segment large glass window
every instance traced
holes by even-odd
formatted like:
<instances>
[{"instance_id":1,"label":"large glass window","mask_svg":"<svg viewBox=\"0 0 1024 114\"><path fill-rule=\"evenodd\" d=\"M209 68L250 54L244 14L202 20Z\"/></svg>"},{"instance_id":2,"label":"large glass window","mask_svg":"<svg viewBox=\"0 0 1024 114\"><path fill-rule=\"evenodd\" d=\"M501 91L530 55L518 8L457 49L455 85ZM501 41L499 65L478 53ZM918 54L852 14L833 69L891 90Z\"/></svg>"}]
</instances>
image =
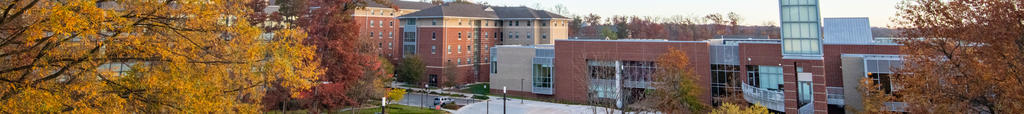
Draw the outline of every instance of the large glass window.
<instances>
[{"instance_id":1,"label":"large glass window","mask_svg":"<svg viewBox=\"0 0 1024 114\"><path fill-rule=\"evenodd\" d=\"M737 92L740 91L738 79L740 68L738 65L731 65L715 64L711 64L711 79L712 77L711 86L711 90L713 98L713 103L717 104L721 102L721 97L725 97Z\"/></svg>"},{"instance_id":2,"label":"large glass window","mask_svg":"<svg viewBox=\"0 0 1024 114\"><path fill-rule=\"evenodd\" d=\"M534 81L533 87L551 88L551 74L552 74L551 70L551 66L547 65L539 64L534 64L534 70L533 83Z\"/></svg>"},{"instance_id":3,"label":"large glass window","mask_svg":"<svg viewBox=\"0 0 1024 114\"><path fill-rule=\"evenodd\" d=\"M654 62L646 61L623 61L623 68L622 75L624 79L622 80L631 81L639 81L644 82L653 80L651 78L657 68Z\"/></svg>"},{"instance_id":4,"label":"large glass window","mask_svg":"<svg viewBox=\"0 0 1024 114\"><path fill-rule=\"evenodd\" d=\"M589 76L593 79L599 79L614 80L616 71L615 65L614 61L588 61L588 67L589 73L588 71Z\"/></svg>"},{"instance_id":5,"label":"large glass window","mask_svg":"<svg viewBox=\"0 0 1024 114\"><path fill-rule=\"evenodd\" d=\"M757 72L758 74L753 78L757 79L757 82L760 88L762 88L770 90L780 90L781 92L783 85L783 69L779 66L758 66L757 68Z\"/></svg>"}]
</instances>

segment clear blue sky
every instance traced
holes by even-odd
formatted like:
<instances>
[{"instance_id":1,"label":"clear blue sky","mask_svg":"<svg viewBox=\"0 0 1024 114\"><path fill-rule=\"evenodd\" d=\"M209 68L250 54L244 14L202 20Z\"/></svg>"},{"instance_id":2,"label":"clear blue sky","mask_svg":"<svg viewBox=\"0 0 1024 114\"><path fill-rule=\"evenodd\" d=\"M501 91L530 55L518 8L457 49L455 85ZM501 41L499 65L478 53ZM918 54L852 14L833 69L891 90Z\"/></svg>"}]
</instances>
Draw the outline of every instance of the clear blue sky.
<instances>
[{"instance_id":1,"label":"clear blue sky","mask_svg":"<svg viewBox=\"0 0 1024 114\"><path fill-rule=\"evenodd\" d=\"M745 19L742 24L753 25L760 25L765 22L771 21L778 24L779 15L778 0L469 0L473 2L486 2L492 5L522 6L533 7L539 2L543 9L549 9L558 4L566 6L571 14L587 14L592 13L600 15L604 17L615 15L627 15L668 17L675 15L691 16L701 16L712 13L722 13L735 12L741 15ZM872 26L879 27L885 27L892 24L891 20L895 15L897 11L896 6L898 2L903 0L820 0L821 12L822 17L869 17Z\"/></svg>"}]
</instances>

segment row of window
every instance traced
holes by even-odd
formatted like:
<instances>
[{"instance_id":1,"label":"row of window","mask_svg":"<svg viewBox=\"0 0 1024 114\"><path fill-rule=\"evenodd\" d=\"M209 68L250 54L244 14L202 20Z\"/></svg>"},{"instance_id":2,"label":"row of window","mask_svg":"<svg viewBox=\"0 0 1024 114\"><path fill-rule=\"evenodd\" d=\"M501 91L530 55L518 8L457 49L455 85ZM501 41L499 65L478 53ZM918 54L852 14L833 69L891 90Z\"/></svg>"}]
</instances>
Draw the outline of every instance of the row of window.
<instances>
[{"instance_id":1,"label":"row of window","mask_svg":"<svg viewBox=\"0 0 1024 114\"><path fill-rule=\"evenodd\" d=\"M384 27L383 24L383 20L381 20L375 21L378 23L374 23L376 22L372 20L370 20L368 25L370 26L368 27L372 27L371 28L375 26L375 25L379 27ZM394 21L389 21L389 27L394 27Z\"/></svg>"},{"instance_id":2,"label":"row of window","mask_svg":"<svg viewBox=\"0 0 1024 114\"><path fill-rule=\"evenodd\" d=\"M447 54L451 54L453 53L453 49L451 45L448 45L447 48ZM454 52L458 53L462 53L462 50L461 45L457 45L455 46L457 50ZM431 54L436 54L437 47L435 46L431 46ZM467 44L466 49L466 53L471 53L472 51L472 46L468 46ZM482 47L484 48L487 49L487 46Z\"/></svg>"},{"instance_id":3,"label":"row of window","mask_svg":"<svg viewBox=\"0 0 1024 114\"><path fill-rule=\"evenodd\" d=\"M370 14L368 15L384 15L385 13L389 13L389 16L394 16L394 13L396 12L387 12L384 10L379 11L379 12L376 10L370 10Z\"/></svg>"},{"instance_id":4,"label":"row of window","mask_svg":"<svg viewBox=\"0 0 1024 114\"><path fill-rule=\"evenodd\" d=\"M498 26L502 25L502 21L493 21L493 24L491 24L491 21L481 21L479 22L483 22L483 26ZM520 23L524 21L503 21L505 22L509 24L506 26L521 26L521 24ZM566 22L564 21L558 21L553 24L550 25L552 26L566 26ZM434 19L432 20L431 21L431 25L438 25L438 19ZM531 26L533 25L532 21L525 21L524 25L527 26ZM461 19L457 21L457 25L461 26L462 24L463 26L463 19L462 21ZM540 23L542 27L543 26L548 26L548 23ZM416 23L414 23L409 23L409 25L412 25Z\"/></svg>"},{"instance_id":5,"label":"row of window","mask_svg":"<svg viewBox=\"0 0 1024 114\"><path fill-rule=\"evenodd\" d=\"M375 35L375 32L370 32L369 34L369 38L370 36L371 38L375 36L379 36L377 37L382 38L384 37L383 32L379 32L382 34L378 35ZM393 32L388 32L388 38L393 38L394 34Z\"/></svg>"}]
</instances>

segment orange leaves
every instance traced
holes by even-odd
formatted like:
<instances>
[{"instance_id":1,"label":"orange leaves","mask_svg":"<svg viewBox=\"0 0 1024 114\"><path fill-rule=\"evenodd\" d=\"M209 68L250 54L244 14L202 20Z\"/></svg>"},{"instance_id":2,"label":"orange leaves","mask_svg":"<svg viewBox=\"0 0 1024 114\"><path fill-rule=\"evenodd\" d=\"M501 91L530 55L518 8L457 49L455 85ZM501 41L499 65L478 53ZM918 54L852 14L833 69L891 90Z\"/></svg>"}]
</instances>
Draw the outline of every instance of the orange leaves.
<instances>
[{"instance_id":1,"label":"orange leaves","mask_svg":"<svg viewBox=\"0 0 1024 114\"><path fill-rule=\"evenodd\" d=\"M936 112L973 113L1022 113L1024 108L1020 103L1024 98L1020 93L1024 91L1024 61L1024 28L1024 24L1019 20L1024 20L1024 10L1019 6L1024 5L1024 1L1016 0L912 0L901 4L898 8L901 10L896 21L901 32L898 37L906 38L898 42L904 45L900 53L906 54L904 68L898 70L895 83L903 86L899 100L906 101L909 105L908 110L914 112L932 113Z\"/></svg>"},{"instance_id":2,"label":"orange leaves","mask_svg":"<svg viewBox=\"0 0 1024 114\"><path fill-rule=\"evenodd\" d=\"M0 113L54 113L59 112L82 113L158 113L182 112L189 113L251 113L259 110L259 98L270 88L265 85L271 82L282 82L293 88L308 89L323 71L316 68L320 65L313 60L315 48L302 44L306 36L304 31L293 29L278 31L275 40L258 40L263 31L249 24L244 16L246 10L240 5L218 0L212 1L199 0L170 2L162 1L98 1L76 0L62 1L30 0L40 2L31 6L28 2L0 3L4 6L15 4L20 7L30 6L18 17L2 17L13 21L0 22L0 28L13 30L0 30L0 62L0 96Z\"/></svg>"}]
</instances>

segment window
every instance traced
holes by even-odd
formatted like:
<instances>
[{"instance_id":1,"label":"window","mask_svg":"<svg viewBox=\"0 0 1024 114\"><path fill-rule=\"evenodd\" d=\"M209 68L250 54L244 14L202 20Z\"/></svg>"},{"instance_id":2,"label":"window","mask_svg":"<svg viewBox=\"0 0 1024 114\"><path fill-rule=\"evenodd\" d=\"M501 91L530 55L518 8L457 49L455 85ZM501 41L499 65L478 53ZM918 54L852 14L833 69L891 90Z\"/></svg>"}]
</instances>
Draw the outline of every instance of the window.
<instances>
[{"instance_id":1,"label":"window","mask_svg":"<svg viewBox=\"0 0 1024 114\"><path fill-rule=\"evenodd\" d=\"M512 21L509 21L508 26L513 26L513 25Z\"/></svg>"},{"instance_id":2,"label":"window","mask_svg":"<svg viewBox=\"0 0 1024 114\"><path fill-rule=\"evenodd\" d=\"M487 35L488 37L488 33L487 32L484 32L483 36L482 34L482 38L486 38Z\"/></svg>"},{"instance_id":3,"label":"window","mask_svg":"<svg viewBox=\"0 0 1024 114\"><path fill-rule=\"evenodd\" d=\"M465 46L467 47L466 50L467 53L471 53L472 49L471 46Z\"/></svg>"},{"instance_id":4,"label":"window","mask_svg":"<svg viewBox=\"0 0 1024 114\"><path fill-rule=\"evenodd\" d=\"M389 42L389 49L393 49L393 43Z\"/></svg>"},{"instance_id":5,"label":"window","mask_svg":"<svg viewBox=\"0 0 1024 114\"><path fill-rule=\"evenodd\" d=\"M527 21L526 26L532 26L531 23L532 25L532 21Z\"/></svg>"},{"instance_id":6,"label":"window","mask_svg":"<svg viewBox=\"0 0 1024 114\"><path fill-rule=\"evenodd\" d=\"M764 89L781 91L783 87L783 73L782 75L783 69L779 66L748 66L748 82L756 83L752 86L757 86Z\"/></svg>"},{"instance_id":7,"label":"window","mask_svg":"<svg viewBox=\"0 0 1024 114\"><path fill-rule=\"evenodd\" d=\"M413 19L404 20L407 22L407 25L415 25L416 24L416 20L414 19Z\"/></svg>"},{"instance_id":8,"label":"window","mask_svg":"<svg viewBox=\"0 0 1024 114\"><path fill-rule=\"evenodd\" d=\"M588 94L592 94L594 96L598 98L616 98L614 83L616 70L615 61L605 61L587 60L588 72L589 77L592 83L588 86Z\"/></svg>"},{"instance_id":9,"label":"window","mask_svg":"<svg viewBox=\"0 0 1024 114\"><path fill-rule=\"evenodd\" d=\"M378 38L383 38L383 36L386 36L382 33L384 32L379 32L380 34L379 33Z\"/></svg>"},{"instance_id":10,"label":"window","mask_svg":"<svg viewBox=\"0 0 1024 114\"><path fill-rule=\"evenodd\" d=\"M547 35L545 34L546 35L542 35L542 39L547 39Z\"/></svg>"},{"instance_id":11,"label":"window","mask_svg":"<svg viewBox=\"0 0 1024 114\"><path fill-rule=\"evenodd\" d=\"M433 39L431 40L436 40L436 32L433 32L431 38Z\"/></svg>"},{"instance_id":12,"label":"window","mask_svg":"<svg viewBox=\"0 0 1024 114\"><path fill-rule=\"evenodd\" d=\"M461 40L462 36L462 32L458 32L458 40Z\"/></svg>"},{"instance_id":13,"label":"window","mask_svg":"<svg viewBox=\"0 0 1024 114\"><path fill-rule=\"evenodd\" d=\"M448 49L447 53L450 54L452 53L452 49L450 45L448 45L448 47L447 51Z\"/></svg>"},{"instance_id":14,"label":"window","mask_svg":"<svg viewBox=\"0 0 1024 114\"><path fill-rule=\"evenodd\" d=\"M869 73L868 76L875 84L879 85L879 89L883 90L886 94L891 94L892 92L892 84L890 78L891 74L887 73Z\"/></svg>"},{"instance_id":15,"label":"window","mask_svg":"<svg viewBox=\"0 0 1024 114\"><path fill-rule=\"evenodd\" d=\"M372 15L376 13L375 11L377 10L371 10L370 16L371 15Z\"/></svg>"},{"instance_id":16,"label":"window","mask_svg":"<svg viewBox=\"0 0 1024 114\"><path fill-rule=\"evenodd\" d=\"M374 32L370 32L370 37L374 37Z\"/></svg>"},{"instance_id":17,"label":"window","mask_svg":"<svg viewBox=\"0 0 1024 114\"><path fill-rule=\"evenodd\" d=\"M437 25L437 20L432 20L432 24L430 25Z\"/></svg>"},{"instance_id":18,"label":"window","mask_svg":"<svg viewBox=\"0 0 1024 114\"><path fill-rule=\"evenodd\" d=\"M492 74L496 74L498 71L497 65L497 61L493 61L493 59L490 63L490 67L491 71Z\"/></svg>"},{"instance_id":19,"label":"window","mask_svg":"<svg viewBox=\"0 0 1024 114\"><path fill-rule=\"evenodd\" d=\"M458 20L458 25L462 25L462 20L460 20L462 19Z\"/></svg>"},{"instance_id":20,"label":"window","mask_svg":"<svg viewBox=\"0 0 1024 114\"><path fill-rule=\"evenodd\" d=\"M735 80L738 79L740 68L738 65L731 65L715 64L711 64L711 94L713 98L712 100L714 104L722 103L722 97L726 97L742 90L740 88L740 83Z\"/></svg>"},{"instance_id":21,"label":"window","mask_svg":"<svg viewBox=\"0 0 1024 114\"><path fill-rule=\"evenodd\" d=\"M518 40L519 36L519 32L516 32L515 34L515 38L517 38Z\"/></svg>"},{"instance_id":22,"label":"window","mask_svg":"<svg viewBox=\"0 0 1024 114\"><path fill-rule=\"evenodd\" d=\"M381 27L383 27L383 21L381 20L378 21L378 26Z\"/></svg>"},{"instance_id":23,"label":"window","mask_svg":"<svg viewBox=\"0 0 1024 114\"><path fill-rule=\"evenodd\" d=\"M552 72L551 71L552 67L549 65L538 64L534 64L533 69L534 67L533 74L533 87L552 88L551 77Z\"/></svg>"},{"instance_id":24,"label":"window","mask_svg":"<svg viewBox=\"0 0 1024 114\"><path fill-rule=\"evenodd\" d=\"M378 47L379 48L383 48L383 43L377 43L379 44Z\"/></svg>"},{"instance_id":25,"label":"window","mask_svg":"<svg viewBox=\"0 0 1024 114\"><path fill-rule=\"evenodd\" d=\"M389 38L393 38L393 32L389 32L389 36L388 34Z\"/></svg>"},{"instance_id":26,"label":"window","mask_svg":"<svg viewBox=\"0 0 1024 114\"><path fill-rule=\"evenodd\" d=\"M457 53L461 53L462 51L462 50L461 46L457 45L456 48L457 46Z\"/></svg>"},{"instance_id":27,"label":"window","mask_svg":"<svg viewBox=\"0 0 1024 114\"><path fill-rule=\"evenodd\" d=\"M371 27L371 29L374 25L374 21L370 20L369 23L370 21L369 27Z\"/></svg>"},{"instance_id":28,"label":"window","mask_svg":"<svg viewBox=\"0 0 1024 114\"><path fill-rule=\"evenodd\" d=\"M529 39L532 38L531 35L527 34L526 37L527 38Z\"/></svg>"},{"instance_id":29,"label":"window","mask_svg":"<svg viewBox=\"0 0 1024 114\"><path fill-rule=\"evenodd\" d=\"M390 21L389 24L390 27L394 27L394 21Z\"/></svg>"},{"instance_id":30,"label":"window","mask_svg":"<svg viewBox=\"0 0 1024 114\"><path fill-rule=\"evenodd\" d=\"M541 23L542 25L540 26L547 26L547 23Z\"/></svg>"},{"instance_id":31,"label":"window","mask_svg":"<svg viewBox=\"0 0 1024 114\"><path fill-rule=\"evenodd\" d=\"M515 21L515 26L519 26L520 24L519 25L520 21Z\"/></svg>"},{"instance_id":32,"label":"window","mask_svg":"<svg viewBox=\"0 0 1024 114\"><path fill-rule=\"evenodd\" d=\"M436 54L436 46L431 46L431 54Z\"/></svg>"}]
</instances>

